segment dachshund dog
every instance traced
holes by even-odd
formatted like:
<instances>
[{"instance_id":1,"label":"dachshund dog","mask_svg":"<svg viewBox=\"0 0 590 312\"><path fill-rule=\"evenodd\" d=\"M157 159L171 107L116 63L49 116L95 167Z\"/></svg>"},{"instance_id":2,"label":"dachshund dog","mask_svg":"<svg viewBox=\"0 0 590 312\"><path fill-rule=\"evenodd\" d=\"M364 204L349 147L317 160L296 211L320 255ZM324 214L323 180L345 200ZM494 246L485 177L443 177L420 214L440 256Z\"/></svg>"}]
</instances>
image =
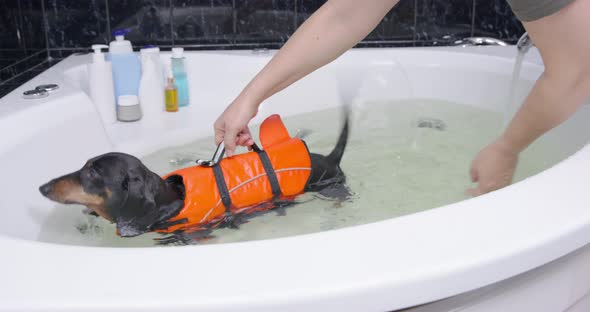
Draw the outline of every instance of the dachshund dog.
<instances>
[{"instance_id":1,"label":"dachshund dog","mask_svg":"<svg viewBox=\"0 0 590 312\"><path fill-rule=\"evenodd\" d=\"M117 234L123 237L133 237L147 232L174 233L209 231L220 226L237 227L239 217L250 217L262 212L294 202L296 196L305 192L316 192L325 197L341 200L347 199L350 193L345 183L346 179L340 164L348 139L349 119L347 113L336 146L330 154L326 156L309 152L303 140L290 137L278 115L270 116L261 126L261 140L264 150L257 148L253 151L223 159L218 164L211 167L197 166L181 169L163 177L151 171L136 157L122 153L108 153L91 159L79 170L52 180L39 188L42 195L54 201L65 204L81 204L89 208L88 212L101 217L116 224Z\"/></svg>"}]
</instances>

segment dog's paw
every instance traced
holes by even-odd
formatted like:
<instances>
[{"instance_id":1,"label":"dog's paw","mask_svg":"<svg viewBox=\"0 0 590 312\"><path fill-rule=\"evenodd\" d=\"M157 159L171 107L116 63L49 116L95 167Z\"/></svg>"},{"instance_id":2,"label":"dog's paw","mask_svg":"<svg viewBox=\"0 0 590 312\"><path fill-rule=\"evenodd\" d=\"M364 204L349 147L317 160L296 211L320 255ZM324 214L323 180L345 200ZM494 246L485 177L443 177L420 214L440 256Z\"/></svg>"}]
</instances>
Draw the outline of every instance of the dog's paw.
<instances>
[{"instance_id":1,"label":"dog's paw","mask_svg":"<svg viewBox=\"0 0 590 312\"><path fill-rule=\"evenodd\" d=\"M195 245L203 243L215 238L215 236L211 234L213 229L199 229L199 230L183 232L179 231L171 234L167 234L161 237L153 239L156 245L163 246L178 246Z\"/></svg>"},{"instance_id":2,"label":"dog's paw","mask_svg":"<svg viewBox=\"0 0 590 312\"><path fill-rule=\"evenodd\" d=\"M286 216L286 208L287 208L296 204L298 203L292 200L277 200L273 202L273 209L277 214L279 216Z\"/></svg>"},{"instance_id":3,"label":"dog's paw","mask_svg":"<svg viewBox=\"0 0 590 312\"><path fill-rule=\"evenodd\" d=\"M222 227L225 227L233 229L239 229L240 225L244 222L241 222L240 218L235 215L228 215L226 216L225 216L223 221L222 223Z\"/></svg>"},{"instance_id":4,"label":"dog's paw","mask_svg":"<svg viewBox=\"0 0 590 312\"><path fill-rule=\"evenodd\" d=\"M329 200L339 202L343 202L348 200L352 198L353 194L348 187L348 186L342 183L338 183L325 188L318 192L316 196L324 200Z\"/></svg>"}]
</instances>

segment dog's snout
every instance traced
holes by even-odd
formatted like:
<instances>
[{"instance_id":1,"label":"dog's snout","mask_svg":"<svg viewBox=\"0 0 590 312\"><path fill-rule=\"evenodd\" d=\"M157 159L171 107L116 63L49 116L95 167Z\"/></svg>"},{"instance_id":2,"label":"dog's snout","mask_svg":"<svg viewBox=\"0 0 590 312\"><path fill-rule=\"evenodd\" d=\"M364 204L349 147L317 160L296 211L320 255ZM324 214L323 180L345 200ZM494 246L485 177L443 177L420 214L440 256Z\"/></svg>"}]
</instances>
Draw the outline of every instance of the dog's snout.
<instances>
[{"instance_id":1,"label":"dog's snout","mask_svg":"<svg viewBox=\"0 0 590 312\"><path fill-rule=\"evenodd\" d=\"M44 196L48 196L48 194L52 191L53 187L53 183L49 182L39 187L39 189L40 193Z\"/></svg>"}]
</instances>

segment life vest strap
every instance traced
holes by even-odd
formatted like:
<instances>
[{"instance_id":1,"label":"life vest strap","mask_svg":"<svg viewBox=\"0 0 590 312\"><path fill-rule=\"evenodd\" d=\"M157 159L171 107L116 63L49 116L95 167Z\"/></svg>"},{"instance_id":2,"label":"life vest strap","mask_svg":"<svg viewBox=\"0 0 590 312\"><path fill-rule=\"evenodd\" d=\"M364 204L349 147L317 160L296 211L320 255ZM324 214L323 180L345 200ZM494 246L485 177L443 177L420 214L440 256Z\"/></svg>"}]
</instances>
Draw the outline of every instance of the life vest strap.
<instances>
[{"instance_id":1,"label":"life vest strap","mask_svg":"<svg viewBox=\"0 0 590 312\"><path fill-rule=\"evenodd\" d=\"M231 215L231 209L232 203L229 191L224 178L221 167L218 162L212 167L219 193L226 210L226 215Z\"/></svg>"},{"instance_id":2,"label":"life vest strap","mask_svg":"<svg viewBox=\"0 0 590 312\"><path fill-rule=\"evenodd\" d=\"M253 151L255 151L259 157L267 176L269 183L270 183L273 196L273 199L278 199L282 194L279 182L272 164L268 155L265 151L260 149L255 143L252 146ZM225 181L221 167L218 162L212 167L216 183L222 202L225 207L226 212L226 216L231 216L231 210L232 202L229 190Z\"/></svg>"},{"instance_id":3,"label":"life vest strap","mask_svg":"<svg viewBox=\"0 0 590 312\"><path fill-rule=\"evenodd\" d=\"M269 158L267 153L261 149L254 143L251 147L258 155L260 159L264 169L267 175L271 188L273 196L273 200L279 198L282 194L282 192L275 171Z\"/></svg>"}]
</instances>

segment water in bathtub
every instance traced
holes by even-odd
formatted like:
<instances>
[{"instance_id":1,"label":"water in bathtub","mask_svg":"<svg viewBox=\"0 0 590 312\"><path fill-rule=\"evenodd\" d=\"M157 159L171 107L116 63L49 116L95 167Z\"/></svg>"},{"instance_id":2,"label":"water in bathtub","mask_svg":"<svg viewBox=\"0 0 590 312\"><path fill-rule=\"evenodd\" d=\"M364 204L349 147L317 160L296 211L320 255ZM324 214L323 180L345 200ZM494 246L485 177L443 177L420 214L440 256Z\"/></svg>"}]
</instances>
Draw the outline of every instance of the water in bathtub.
<instances>
[{"instance_id":1,"label":"water in bathtub","mask_svg":"<svg viewBox=\"0 0 590 312\"><path fill-rule=\"evenodd\" d=\"M285 216L273 211L251 219L239 229L219 229L212 232L213 236L198 242L202 244L221 243L274 238L330 230L373 222L419 212L466 199L465 191L470 185L468 170L473 156L497 135L502 126L502 113L485 111L470 106L431 100L397 101L365 103L354 110L349 142L341 165L347 176L348 185L354 194L351 200L341 203L320 199L313 194L304 194L298 200L302 203L286 209ZM104 220L82 214L80 209L69 206L58 206L42 228L38 240L68 244L99 246L134 247L157 245L153 239L163 236L151 233L132 238L120 238L115 235L115 227ZM340 127L340 108L283 118L292 135L304 128L308 133L305 139L312 152L328 154L334 146ZM194 165L190 159L206 158L213 154L215 146L210 136L184 146L167 148L143 158L144 163L153 171L164 174L179 168ZM522 179L546 168L560 160L552 155L552 148L541 141L532 146L522 155L515 180ZM256 138L257 127L251 127Z\"/></svg>"}]
</instances>

